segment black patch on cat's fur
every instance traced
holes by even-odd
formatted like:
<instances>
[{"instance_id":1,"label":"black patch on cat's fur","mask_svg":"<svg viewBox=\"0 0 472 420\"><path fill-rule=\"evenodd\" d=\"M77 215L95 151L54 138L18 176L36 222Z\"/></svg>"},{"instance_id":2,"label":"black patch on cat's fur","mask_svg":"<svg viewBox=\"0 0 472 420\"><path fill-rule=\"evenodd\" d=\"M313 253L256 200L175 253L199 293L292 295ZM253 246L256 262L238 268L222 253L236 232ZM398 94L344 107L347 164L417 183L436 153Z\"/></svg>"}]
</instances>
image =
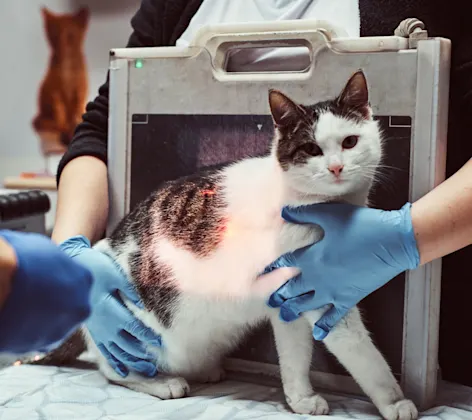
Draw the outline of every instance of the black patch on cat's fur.
<instances>
[{"instance_id":1,"label":"black patch on cat's fur","mask_svg":"<svg viewBox=\"0 0 472 420\"><path fill-rule=\"evenodd\" d=\"M139 204L120 222L110 237L110 245L116 254L126 252L126 246L131 243L137 243L139 250L130 254L128 263L133 281L138 293L148 310L153 311L164 327L170 328L172 324L173 310L180 293L173 283L173 274L171 268L158 261L152 249L157 239L161 236L168 239L176 246L191 252L202 258L210 254L220 242L224 228L224 220L223 211L225 204L219 192L221 188L221 178L219 170L212 170L171 181L165 182L160 188Z\"/></svg>"},{"instance_id":2,"label":"black patch on cat's fur","mask_svg":"<svg viewBox=\"0 0 472 420\"><path fill-rule=\"evenodd\" d=\"M183 178L166 183L157 196L155 204L159 211L160 217L160 232L177 246L190 251L200 257L205 257L213 251L221 240L224 229L224 219L223 212L225 204L221 194L221 177L217 171L203 175Z\"/></svg>"},{"instance_id":3,"label":"black patch on cat's fur","mask_svg":"<svg viewBox=\"0 0 472 420\"><path fill-rule=\"evenodd\" d=\"M221 179L218 169L193 175L166 182L146 199L137 205L118 225L110 237L110 243L113 248L117 249L129 242L131 236L139 245L143 237L150 234L151 224L158 222L149 217L154 207L158 212L160 220L159 227L159 232L172 241L177 245L192 252L201 257L205 256L212 252L221 239L221 233L224 229L224 218L222 213L225 205L219 192Z\"/></svg>"},{"instance_id":4,"label":"black patch on cat's fur","mask_svg":"<svg viewBox=\"0 0 472 420\"><path fill-rule=\"evenodd\" d=\"M180 295L178 289L171 283L172 275L171 270L166 266L154 260L149 260L145 263L149 265L148 271L152 281L146 281L146 279L141 279L142 267L142 259L143 257L141 252L135 252L129 256L129 262L131 269L131 274L134 279L137 290L146 308L154 313L157 318L166 329L172 327L173 313L173 309Z\"/></svg>"},{"instance_id":5,"label":"black patch on cat's fur","mask_svg":"<svg viewBox=\"0 0 472 420\"><path fill-rule=\"evenodd\" d=\"M143 235L149 232L149 227L151 222L149 218L151 208L156 199L157 191L156 191L140 203L127 215L121 220L110 236L110 244L112 248L117 249L129 242L130 238L133 238L136 243L139 244Z\"/></svg>"},{"instance_id":6,"label":"black patch on cat's fur","mask_svg":"<svg viewBox=\"0 0 472 420\"><path fill-rule=\"evenodd\" d=\"M179 296L178 289L171 283L172 275L171 270L164 265L159 264L153 257L150 248L152 244L153 234L156 230L154 225L159 221L153 217L153 210L161 195L162 189L154 192L147 198L137 205L118 225L110 237L110 244L116 254L126 251L119 248L125 248L128 243L133 242L138 245L139 250L130 254L128 262L132 279L138 293L146 308L154 313L165 328L171 328L173 309L174 305Z\"/></svg>"},{"instance_id":7,"label":"black patch on cat's fur","mask_svg":"<svg viewBox=\"0 0 472 420\"><path fill-rule=\"evenodd\" d=\"M280 92L272 90L269 94L269 101L275 126L279 134L277 149L277 157L283 169L287 170L290 165L304 165L313 156L306 152L306 143L316 143L314 136L314 128L321 114L327 112L343 118L352 120L358 123L370 116L366 78L361 70L352 75L340 95L333 100L328 100L309 106L297 104L285 95Z\"/></svg>"}]
</instances>

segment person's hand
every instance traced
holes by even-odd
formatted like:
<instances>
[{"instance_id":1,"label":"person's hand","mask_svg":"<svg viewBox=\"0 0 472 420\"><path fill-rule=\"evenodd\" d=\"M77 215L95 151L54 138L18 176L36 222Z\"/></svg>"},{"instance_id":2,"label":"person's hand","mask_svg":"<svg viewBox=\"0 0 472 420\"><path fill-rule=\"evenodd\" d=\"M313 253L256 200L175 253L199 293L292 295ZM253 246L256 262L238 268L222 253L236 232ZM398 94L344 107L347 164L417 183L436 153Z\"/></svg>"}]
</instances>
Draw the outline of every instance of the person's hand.
<instances>
[{"instance_id":1,"label":"person's hand","mask_svg":"<svg viewBox=\"0 0 472 420\"><path fill-rule=\"evenodd\" d=\"M302 272L294 279L290 280L271 295L268 304L272 307L280 307L280 317L288 322L298 318L303 312L321 308L327 305L331 306L313 328L314 339L322 340L347 312L365 297L385 284L405 270L416 268L420 261L410 213L411 204L407 204L397 211L386 211L343 204L330 203L313 205L294 209L285 208L281 216L288 222L299 224L307 223L320 225L324 232L323 239L317 243L281 257L269 266L265 272L281 267L298 267Z\"/></svg>"},{"instance_id":2,"label":"person's hand","mask_svg":"<svg viewBox=\"0 0 472 420\"><path fill-rule=\"evenodd\" d=\"M92 276L89 270L75 262L58 248L49 238L39 234L9 231L0 231L0 237L13 249L16 260L9 291L4 304L0 309L0 352L20 354L46 349L58 343L74 331L90 314L89 296L92 285Z\"/></svg>"},{"instance_id":3,"label":"person's hand","mask_svg":"<svg viewBox=\"0 0 472 420\"><path fill-rule=\"evenodd\" d=\"M110 257L92 248L88 239L83 236L74 236L61 243L60 247L76 261L89 268L92 273L94 280L91 296L92 314L85 324L93 340L112 368L122 377L126 377L131 369L144 375L151 377L157 374L156 364L151 355L146 352L145 345L162 346L160 337L138 320L126 306L121 298L120 294L138 307L144 308L134 288L120 268Z\"/></svg>"}]
</instances>

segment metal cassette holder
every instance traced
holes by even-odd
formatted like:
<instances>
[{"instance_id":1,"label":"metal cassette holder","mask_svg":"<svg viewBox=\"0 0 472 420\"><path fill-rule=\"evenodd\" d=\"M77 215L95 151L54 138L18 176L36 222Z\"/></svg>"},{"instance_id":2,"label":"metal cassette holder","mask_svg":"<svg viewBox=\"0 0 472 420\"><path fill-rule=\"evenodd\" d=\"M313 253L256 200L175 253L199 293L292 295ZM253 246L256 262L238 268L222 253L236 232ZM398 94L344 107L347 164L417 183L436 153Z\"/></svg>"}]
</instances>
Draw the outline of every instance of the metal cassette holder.
<instances>
[{"instance_id":1,"label":"metal cassette holder","mask_svg":"<svg viewBox=\"0 0 472 420\"><path fill-rule=\"evenodd\" d=\"M291 21L257 24L217 25L201 29L189 47L170 47L113 49L110 54L109 168L111 207L108 229L113 229L120 219L162 182L243 157L266 153L273 131L267 97L269 88L279 89L301 103L308 104L334 97L338 94L352 73L361 68L365 72L369 86L371 105L386 137L385 164L397 168L388 173L389 182L376 188L371 198L373 206L388 209L399 208L406 202L418 199L444 180L445 169L449 86L450 40L429 37L422 23L414 18L402 21L393 36L349 38L338 28L325 21ZM400 276L364 300L361 305L367 327L398 378L406 394L422 409L430 407L435 397L438 373L438 343L441 261L437 260ZM307 68L298 71L234 72L227 70L229 52L241 48L302 46L308 48L311 60ZM270 327L265 326L252 334L243 346L227 362L227 367L237 377L246 377L253 382L278 376L277 356ZM312 380L315 387L335 391L361 394L361 390L320 343L315 343Z\"/></svg>"}]
</instances>

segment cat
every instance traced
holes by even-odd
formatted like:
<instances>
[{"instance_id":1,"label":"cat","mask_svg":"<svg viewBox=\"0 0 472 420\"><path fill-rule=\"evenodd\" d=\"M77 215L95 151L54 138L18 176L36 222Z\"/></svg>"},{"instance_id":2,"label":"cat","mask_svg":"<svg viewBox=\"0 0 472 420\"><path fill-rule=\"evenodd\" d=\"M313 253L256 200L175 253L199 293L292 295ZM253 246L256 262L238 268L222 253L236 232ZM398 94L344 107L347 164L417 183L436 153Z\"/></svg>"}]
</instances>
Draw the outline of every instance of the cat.
<instances>
[{"instance_id":1,"label":"cat","mask_svg":"<svg viewBox=\"0 0 472 420\"><path fill-rule=\"evenodd\" d=\"M83 46L89 19L89 12L87 8L82 8L74 14L68 14L56 15L43 6L42 11L44 26L51 52L48 69L40 87L38 98L38 112L32 122L33 129L38 134L43 155L60 154L64 153L72 139L76 127L85 111L88 82Z\"/></svg>"},{"instance_id":2,"label":"cat","mask_svg":"<svg viewBox=\"0 0 472 420\"><path fill-rule=\"evenodd\" d=\"M95 248L111 256L132 280L144 303L144 310L127 303L135 315L162 337L164 347L147 349L157 357L159 374L154 378L145 378L133 373L124 378L115 373L92 341L86 328L82 329L89 350L97 356L101 372L111 381L132 389L166 399L183 397L189 393L188 381L215 382L224 378L221 361L242 339L248 330L268 319L272 323L280 364L281 376L287 403L296 414L328 414L328 402L313 391L309 376L313 344L312 327L327 308L311 311L291 323L280 321L278 310L269 308L266 303L271 293L296 273L296 269L280 269L258 277L265 267L281 255L320 240L323 231L318 226L288 224L280 216L283 206L294 207L318 202L343 201L358 205L366 205L375 172L382 158L382 136L369 104L367 82L361 69L353 74L338 97L310 106L299 105L277 89L269 91L269 104L275 128L275 133L270 153L263 157L249 158L208 173L166 182L123 219L111 235L96 244ZM358 308L353 308L323 342L352 375L387 420L413 420L418 414L415 405L405 398L385 359L373 344L363 323ZM53 363L77 356L83 349L71 351L71 341L46 357L47 363Z\"/></svg>"}]
</instances>

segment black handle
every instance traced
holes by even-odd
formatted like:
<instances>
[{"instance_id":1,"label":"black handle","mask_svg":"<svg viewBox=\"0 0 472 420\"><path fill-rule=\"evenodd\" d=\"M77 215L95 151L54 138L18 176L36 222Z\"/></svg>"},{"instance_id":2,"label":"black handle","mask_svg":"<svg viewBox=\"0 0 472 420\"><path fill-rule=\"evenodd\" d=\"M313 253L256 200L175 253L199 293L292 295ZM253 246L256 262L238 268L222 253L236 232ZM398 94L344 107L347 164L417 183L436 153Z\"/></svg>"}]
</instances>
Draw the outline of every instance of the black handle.
<instances>
[{"instance_id":1,"label":"black handle","mask_svg":"<svg viewBox=\"0 0 472 420\"><path fill-rule=\"evenodd\" d=\"M0 221L12 220L13 219L30 216L37 214L43 214L49 211L51 206L49 196L42 191L38 190L29 191L0 195Z\"/></svg>"}]
</instances>

